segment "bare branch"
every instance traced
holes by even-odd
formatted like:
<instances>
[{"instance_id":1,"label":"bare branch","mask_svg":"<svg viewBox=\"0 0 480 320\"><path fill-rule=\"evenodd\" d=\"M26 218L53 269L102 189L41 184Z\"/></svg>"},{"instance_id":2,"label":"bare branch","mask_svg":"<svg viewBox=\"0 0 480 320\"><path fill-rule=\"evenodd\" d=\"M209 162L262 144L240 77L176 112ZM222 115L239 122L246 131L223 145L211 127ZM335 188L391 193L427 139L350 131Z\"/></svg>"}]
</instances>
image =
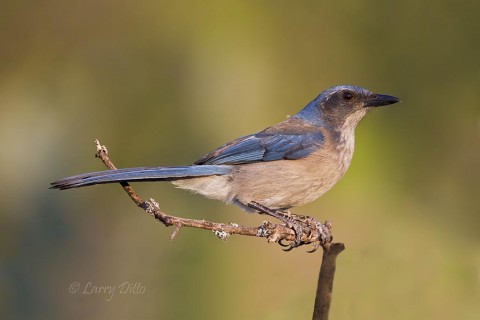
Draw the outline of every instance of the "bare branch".
<instances>
[{"instance_id":1,"label":"bare branch","mask_svg":"<svg viewBox=\"0 0 480 320\"><path fill-rule=\"evenodd\" d=\"M333 243L323 246L323 255L317 286L313 317L312 320L328 320L329 310L331 303L334 276L336 267L336 258L345 248L344 243Z\"/></svg>"},{"instance_id":2,"label":"bare branch","mask_svg":"<svg viewBox=\"0 0 480 320\"><path fill-rule=\"evenodd\" d=\"M190 219L168 215L161 210L158 203L153 198L145 201L141 198L127 182L120 182L122 187L136 204L167 227L171 226L175 226L175 230L171 234L170 239L174 239L181 227L190 227L203 229L213 231L216 236L225 241L233 234L266 238L269 243L278 243L282 241L294 241L296 232L292 229L282 224L276 224L265 220L259 227L249 227L243 226L233 223L228 224L212 222L204 220ZM314 248L318 248L319 245L324 245L330 242L332 237L330 233L331 225L329 222L323 224L315 221L313 218L309 218L307 226L309 231L302 239L302 244L314 244ZM96 155L104 164L107 168L112 170L116 169L108 155L108 151L106 147L100 144L99 140L95 140L97 150Z\"/></svg>"}]
</instances>

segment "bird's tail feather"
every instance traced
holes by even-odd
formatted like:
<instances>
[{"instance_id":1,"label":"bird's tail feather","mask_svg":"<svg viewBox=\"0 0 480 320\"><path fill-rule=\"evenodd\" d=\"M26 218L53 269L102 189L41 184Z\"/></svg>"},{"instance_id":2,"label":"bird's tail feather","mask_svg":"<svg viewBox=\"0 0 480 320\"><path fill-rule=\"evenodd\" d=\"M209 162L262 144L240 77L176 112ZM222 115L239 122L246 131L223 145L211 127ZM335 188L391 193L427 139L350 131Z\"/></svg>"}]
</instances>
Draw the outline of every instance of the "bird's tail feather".
<instances>
[{"instance_id":1,"label":"bird's tail feather","mask_svg":"<svg viewBox=\"0 0 480 320\"><path fill-rule=\"evenodd\" d=\"M126 181L170 181L189 178L216 175L224 175L229 174L232 170L232 166L226 165L194 165L190 166L162 167L142 167L108 170L83 174L65 178L51 183L51 189L67 189L98 184L112 183Z\"/></svg>"}]
</instances>

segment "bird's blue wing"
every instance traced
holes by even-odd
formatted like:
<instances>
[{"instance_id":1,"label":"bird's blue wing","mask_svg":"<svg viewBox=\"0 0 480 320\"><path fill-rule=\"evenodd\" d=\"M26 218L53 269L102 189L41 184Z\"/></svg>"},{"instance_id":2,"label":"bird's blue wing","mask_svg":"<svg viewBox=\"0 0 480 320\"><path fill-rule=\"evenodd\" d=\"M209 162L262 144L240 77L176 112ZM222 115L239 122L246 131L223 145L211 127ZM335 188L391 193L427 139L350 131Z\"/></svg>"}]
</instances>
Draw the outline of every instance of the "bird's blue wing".
<instances>
[{"instance_id":1,"label":"bird's blue wing","mask_svg":"<svg viewBox=\"0 0 480 320\"><path fill-rule=\"evenodd\" d=\"M323 135L319 132L311 132L311 133L295 135L291 134L275 134L264 136L262 138L262 134L259 134L261 140L260 144L265 150L261 161L271 161L283 159L293 160L297 159L301 159L320 147L323 142Z\"/></svg>"},{"instance_id":2,"label":"bird's blue wing","mask_svg":"<svg viewBox=\"0 0 480 320\"><path fill-rule=\"evenodd\" d=\"M264 161L272 161L284 159L291 160L303 158L319 148L323 143L324 138L322 134L319 130L302 130L295 132L280 130L272 130L272 127L261 132L239 138L213 151L194 163L199 165L228 164L243 164Z\"/></svg>"},{"instance_id":3,"label":"bird's blue wing","mask_svg":"<svg viewBox=\"0 0 480 320\"><path fill-rule=\"evenodd\" d=\"M203 165L216 163L217 164L236 164L259 161L263 157L264 151L260 146L259 139L254 136L256 135L251 135L242 137L232 141L221 147L211 152L202 158L194 163Z\"/></svg>"}]
</instances>

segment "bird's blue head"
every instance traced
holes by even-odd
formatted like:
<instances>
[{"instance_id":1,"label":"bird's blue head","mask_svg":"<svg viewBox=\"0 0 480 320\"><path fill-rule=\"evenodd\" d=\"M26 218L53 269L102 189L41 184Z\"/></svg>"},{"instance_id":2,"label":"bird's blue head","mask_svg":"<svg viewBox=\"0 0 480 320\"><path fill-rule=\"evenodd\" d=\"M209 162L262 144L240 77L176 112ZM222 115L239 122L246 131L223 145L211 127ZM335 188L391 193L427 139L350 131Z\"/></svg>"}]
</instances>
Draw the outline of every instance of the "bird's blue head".
<instances>
[{"instance_id":1,"label":"bird's blue head","mask_svg":"<svg viewBox=\"0 0 480 320\"><path fill-rule=\"evenodd\" d=\"M401 101L397 97L381 94L373 93L366 89L357 86L345 85L338 85L330 88L324 91L295 116L314 123L320 123L324 125L330 123L336 126L351 125L355 126L368 111L376 107L390 105Z\"/></svg>"}]
</instances>

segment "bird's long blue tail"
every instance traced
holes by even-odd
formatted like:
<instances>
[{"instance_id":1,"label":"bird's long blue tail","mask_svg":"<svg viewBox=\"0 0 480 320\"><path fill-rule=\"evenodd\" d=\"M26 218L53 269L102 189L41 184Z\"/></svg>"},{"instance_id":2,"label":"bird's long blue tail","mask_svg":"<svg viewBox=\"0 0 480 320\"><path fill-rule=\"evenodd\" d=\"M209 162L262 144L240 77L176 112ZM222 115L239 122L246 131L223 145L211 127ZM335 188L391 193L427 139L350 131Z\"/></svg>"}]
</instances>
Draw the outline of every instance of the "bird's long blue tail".
<instances>
[{"instance_id":1,"label":"bird's long blue tail","mask_svg":"<svg viewBox=\"0 0 480 320\"><path fill-rule=\"evenodd\" d=\"M231 173L233 167L228 165L194 165L190 166L162 167L141 167L110 170L87 173L65 178L51 183L51 189L67 189L99 184L134 181L170 181L198 177L216 175L226 175Z\"/></svg>"}]
</instances>

